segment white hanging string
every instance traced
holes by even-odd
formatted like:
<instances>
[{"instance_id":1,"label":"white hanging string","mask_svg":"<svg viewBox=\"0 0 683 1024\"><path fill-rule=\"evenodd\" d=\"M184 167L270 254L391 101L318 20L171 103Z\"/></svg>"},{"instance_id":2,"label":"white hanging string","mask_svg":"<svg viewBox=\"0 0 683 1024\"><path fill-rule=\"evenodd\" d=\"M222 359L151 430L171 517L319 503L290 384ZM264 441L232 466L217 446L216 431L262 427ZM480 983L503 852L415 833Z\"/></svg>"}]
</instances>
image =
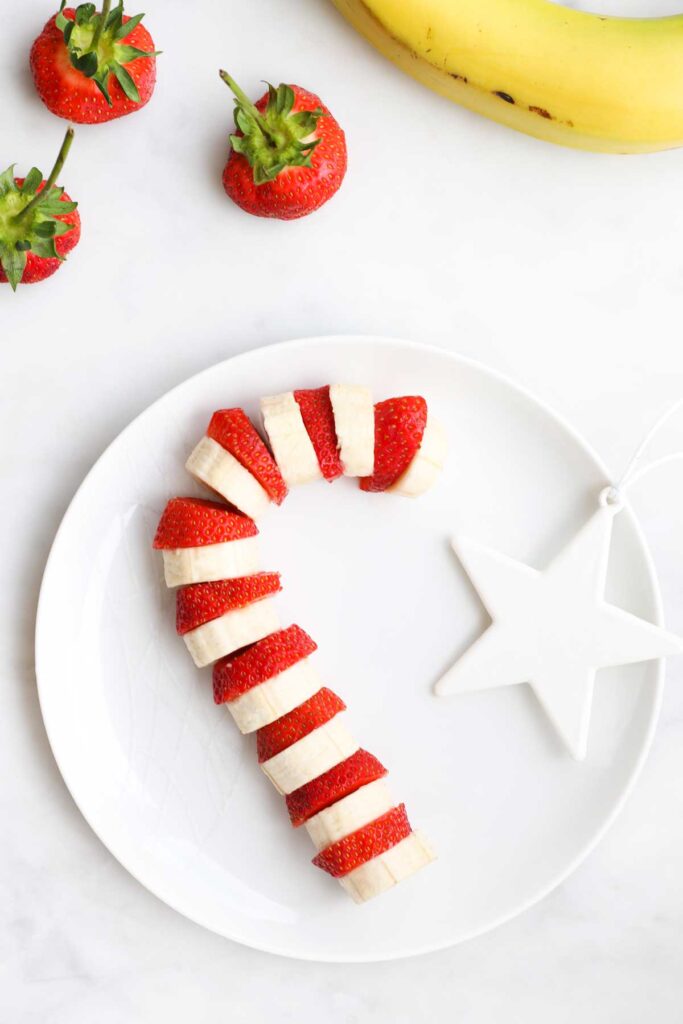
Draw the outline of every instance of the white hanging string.
<instances>
[{"instance_id":1,"label":"white hanging string","mask_svg":"<svg viewBox=\"0 0 683 1024\"><path fill-rule=\"evenodd\" d=\"M677 401L658 418L642 440L628 464L623 474L613 488L619 494L624 492L656 468L677 461L683 461L683 451L676 452L660 457L642 465L640 465L648 447L655 436L662 428L683 406L683 397Z\"/></svg>"},{"instance_id":2,"label":"white hanging string","mask_svg":"<svg viewBox=\"0 0 683 1024\"><path fill-rule=\"evenodd\" d=\"M639 470L631 474L625 486L622 482L619 490L623 491L626 485L629 489L653 470L661 466L677 461L683 461L683 452L677 452L658 458L652 462L648 463Z\"/></svg>"}]
</instances>

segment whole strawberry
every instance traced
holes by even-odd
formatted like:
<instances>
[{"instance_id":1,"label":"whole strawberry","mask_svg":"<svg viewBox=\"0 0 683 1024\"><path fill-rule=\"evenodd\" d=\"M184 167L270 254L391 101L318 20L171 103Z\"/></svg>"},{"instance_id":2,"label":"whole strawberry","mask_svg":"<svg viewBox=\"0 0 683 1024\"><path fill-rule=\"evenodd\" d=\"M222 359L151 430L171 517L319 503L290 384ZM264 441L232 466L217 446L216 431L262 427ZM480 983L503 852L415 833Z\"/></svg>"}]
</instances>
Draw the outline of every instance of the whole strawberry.
<instances>
[{"instance_id":1,"label":"whole strawberry","mask_svg":"<svg viewBox=\"0 0 683 1024\"><path fill-rule=\"evenodd\" d=\"M110 10L111 0L104 0L101 13L97 12L93 3L80 4L76 9L66 8L63 0L59 12L49 20L32 47L30 61L34 81L40 97L52 113L77 123L103 123L136 111L147 103L152 96L156 79L156 53L151 35L140 24L143 14L128 18L123 12L123 0Z\"/></svg>"},{"instance_id":2,"label":"whole strawberry","mask_svg":"<svg viewBox=\"0 0 683 1024\"><path fill-rule=\"evenodd\" d=\"M81 225L76 203L55 182L61 171L73 138L73 130L69 127L56 162L47 180L37 168L32 168L25 178L15 178L13 164L0 175L0 282L10 284L15 292L19 283L30 284L39 282L54 274L59 268L67 255L79 242Z\"/></svg>"},{"instance_id":3,"label":"whole strawberry","mask_svg":"<svg viewBox=\"0 0 683 1024\"><path fill-rule=\"evenodd\" d=\"M347 168L347 153L344 132L329 111L315 95L295 85L280 84L277 89L269 85L268 91L256 104L252 103L229 75L221 70L221 77L235 94L235 122L238 132L230 137L232 150L223 173L223 183L226 193L245 211L258 216L288 220L302 217L316 210L331 198L341 185Z\"/></svg>"}]
</instances>

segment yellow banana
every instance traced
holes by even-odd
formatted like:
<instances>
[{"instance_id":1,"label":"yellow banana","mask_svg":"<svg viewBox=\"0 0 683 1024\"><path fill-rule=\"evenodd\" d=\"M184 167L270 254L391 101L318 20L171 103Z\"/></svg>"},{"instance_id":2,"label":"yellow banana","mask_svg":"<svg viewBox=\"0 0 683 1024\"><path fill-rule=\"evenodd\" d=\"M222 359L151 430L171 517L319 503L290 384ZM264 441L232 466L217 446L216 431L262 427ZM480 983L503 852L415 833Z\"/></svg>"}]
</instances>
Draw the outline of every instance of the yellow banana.
<instances>
[{"instance_id":1,"label":"yellow banana","mask_svg":"<svg viewBox=\"0 0 683 1024\"><path fill-rule=\"evenodd\" d=\"M566 8L548 0L333 0L337 8L373 45L403 69L439 93L479 113L538 138L573 147L604 152L635 153L650 152L683 145L683 16L637 19L605 17Z\"/></svg>"}]
</instances>

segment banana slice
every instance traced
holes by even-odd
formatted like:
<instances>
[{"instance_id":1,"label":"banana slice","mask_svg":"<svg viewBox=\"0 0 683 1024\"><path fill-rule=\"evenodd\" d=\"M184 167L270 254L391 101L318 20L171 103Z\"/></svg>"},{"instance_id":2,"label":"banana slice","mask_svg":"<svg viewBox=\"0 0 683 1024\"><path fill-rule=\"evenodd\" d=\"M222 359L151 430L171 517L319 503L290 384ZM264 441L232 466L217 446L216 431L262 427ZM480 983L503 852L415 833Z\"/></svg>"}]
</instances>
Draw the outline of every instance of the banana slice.
<instances>
[{"instance_id":1,"label":"banana slice","mask_svg":"<svg viewBox=\"0 0 683 1024\"><path fill-rule=\"evenodd\" d=\"M416 497L424 493L432 487L443 467L447 453L447 437L443 426L429 414L420 447L408 468L388 490L393 493L409 497Z\"/></svg>"},{"instance_id":2,"label":"banana slice","mask_svg":"<svg viewBox=\"0 0 683 1024\"><path fill-rule=\"evenodd\" d=\"M342 886L356 903L363 903L379 895L410 876L434 860L436 855L423 835L418 832L413 832L392 848L357 868L339 880Z\"/></svg>"},{"instance_id":3,"label":"banana slice","mask_svg":"<svg viewBox=\"0 0 683 1024\"><path fill-rule=\"evenodd\" d=\"M226 705L241 733L248 734L275 721L309 699L322 688L323 682L317 670L309 659L303 659L274 677L254 687Z\"/></svg>"},{"instance_id":4,"label":"banana slice","mask_svg":"<svg viewBox=\"0 0 683 1024\"><path fill-rule=\"evenodd\" d=\"M281 795L287 795L319 776L350 756L359 749L358 743L353 739L339 715L268 760L262 763L261 767Z\"/></svg>"},{"instance_id":5,"label":"banana slice","mask_svg":"<svg viewBox=\"0 0 683 1024\"><path fill-rule=\"evenodd\" d=\"M305 826L318 851L322 850L361 828L391 810L396 805L385 779L379 779L369 783L320 812L305 822Z\"/></svg>"},{"instance_id":6,"label":"banana slice","mask_svg":"<svg viewBox=\"0 0 683 1024\"><path fill-rule=\"evenodd\" d=\"M298 485L321 479L322 475L314 448L305 427L300 408L292 391L280 395L262 398L261 404L264 426L281 473L287 485Z\"/></svg>"},{"instance_id":7,"label":"banana slice","mask_svg":"<svg viewBox=\"0 0 683 1024\"><path fill-rule=\"evenodd\" d=\"M186 463L186 469L198 480L216 492L245 514L255 519L263 513L270 504L269 495L250 472L232 455L211 438L205 435L194 450Z\"/></svg>"},{"instance_id":8,"label":"banana slice","mask_svg":"<svg viewBox=\"0 0 683 1024\"><path fill-rule=\"evenodd\" d=\"M174 587L202 582L208 582L242 577L259 572L261 568L258 540L252 536L247 538L197 547L163 550L165 580L168 587Z\"/></svg>"},{"instance_id":9,"label":"banana slice","mask_svg":"<svg viewBox=\"0 0 683 1024\"><path fill-rule=\"evenodd\" d=\"M186 633L183 638L196 666L203 667L247 645L264 638L280 628L280 622L274 601L270 598L253 603L243 608L235 609Z\"/></svg>"},{"instance_id":10,"label":"banana slice","mask_svg":"<svg viewBox=\"0 0 683 1024\"><path fill-rule=\"evenodd\" d=\"M355 477L371 476L374 470L374 408L371 390L360 386L337 384L330 387L330 399L332 404L341 462L346 476Z\"/></svg>"}]
</instances>

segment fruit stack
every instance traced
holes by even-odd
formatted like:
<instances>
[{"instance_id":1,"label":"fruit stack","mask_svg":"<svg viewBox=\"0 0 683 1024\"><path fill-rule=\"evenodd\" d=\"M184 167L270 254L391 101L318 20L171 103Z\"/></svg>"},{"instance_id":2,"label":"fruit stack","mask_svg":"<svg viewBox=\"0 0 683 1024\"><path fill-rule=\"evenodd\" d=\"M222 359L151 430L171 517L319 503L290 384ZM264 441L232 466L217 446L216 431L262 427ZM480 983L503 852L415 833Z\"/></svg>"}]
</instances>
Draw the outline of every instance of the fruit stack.
<instances>
[{"instance_id":1,"label":"fruit stack","mask_svg":"<svg viewBox=\"0 0 683 1024\"><path fill-rule=\"evenodd\" d=\"M360 488L366 491L388 491L414 498L432 487L444 463L447 443L442 426L429 414L425 399L418 396L392 398L373 406L372 394L365 386L333 385L317 389L299 390L265 398L261 402L263 422L274 458L242 409L219 410L213 415L206 433L191 455L186 468L197 479L247 515L257 519L272 502L282 503L290 486L322 479L331 482L343 475L360 478Z\"/></svg>"},{"instance_id":2,"label":"fruit stack","mask_svg":"<svg viewBox=\"0 0 683 1024\"><path fill-rule=\"evenodd\" d=\"M273 598L281 589L279 573L261 571L255 520L271 503L281 504L292 485L319 479L332 481L343 475L359 477L361 489L417 496L433 484L445 456L445 437L422 397L393 398L375 406L366 388L337 385L264 398L261 405L269 449L242 409L218 410L186 464L191 473L230 503L182 497L170 500L159 523L153 547L162 550L166 584L177 589L177 627L197 667L213 665L214 702L226 705L242 734L256 733L259 765L285 800L293 827L305 826L318 852L313 863L337 878L357 903L384 892L434 859L427 841L410 827L404 804L395 804L385 780L386 768L371 754L360 748L344 724L345 703L324 684L312 660L317 645L298 624L282 629Z\"/></svg>"}]
</instances>

